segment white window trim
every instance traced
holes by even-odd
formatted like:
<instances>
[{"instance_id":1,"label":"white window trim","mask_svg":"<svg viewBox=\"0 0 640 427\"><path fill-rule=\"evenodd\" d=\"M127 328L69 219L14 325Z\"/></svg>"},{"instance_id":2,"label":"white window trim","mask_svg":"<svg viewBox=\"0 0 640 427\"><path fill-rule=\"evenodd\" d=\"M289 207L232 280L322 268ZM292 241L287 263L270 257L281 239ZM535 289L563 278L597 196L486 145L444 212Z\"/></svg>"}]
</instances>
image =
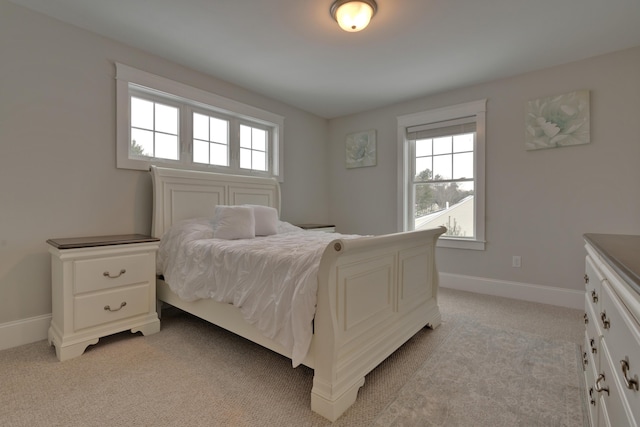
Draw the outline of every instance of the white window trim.
<instances>
[{"instance_id":1,"label":"white window trim","mask_svg":"<svg viewBox=\"0 0 640 427\"><path fill-rule=\"evenodd\" d=\"M283 142L284 117L252 106L248 105L193 87L116 62L116 127L117 167L125 169L148 170L154 160L135 159L129 158L130 133L130 117L129 90L130 84L136 85L166 94L170 97L178 97L203 106L208 110L218 112L242 120L267 126L272 129L272 148L275 152L271 155L272 161L270 174L280 182L284 181L283 166L284 155ZM180 168L212 170L206 166L191 162L183 163L175 162L175 167Z\"/></svg>"},{"instance_id":2,"label":"white window trim","mask_svg":"<svg viewBox=\"0 0 640 427\"><path fill-rule=\"evenodd\" d=\"M410 182L407 171L412 169L412 162L410 149L407 137L407 127L450 120L462 117L475 116L476 120L475 175L476 179L475 198L475 239L465 239L447 236L442 236L438 241L438 247L481 250L485 250L485 156L486 134L486 99L465 103L397 117L398 159L398 222L397 226L399 231L406 231L412 228L411 212L407 209L409 198L411 197Z\"/></svg>"}]
</instances>

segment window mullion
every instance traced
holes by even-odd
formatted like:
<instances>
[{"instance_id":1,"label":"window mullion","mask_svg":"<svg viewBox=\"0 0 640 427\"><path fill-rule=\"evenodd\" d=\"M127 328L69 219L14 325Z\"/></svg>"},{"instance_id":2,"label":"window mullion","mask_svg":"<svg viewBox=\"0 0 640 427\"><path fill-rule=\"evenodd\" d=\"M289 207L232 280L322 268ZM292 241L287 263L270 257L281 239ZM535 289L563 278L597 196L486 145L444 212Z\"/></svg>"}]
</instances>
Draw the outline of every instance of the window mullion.
<instances>
[{"instance_id":1,"label":"window mullion","mask_svg":"<svg viewBox=\"0 0 640 427\"><path fill-rule=\"evenodd\" d=\"M179 131L180 139L179 137L180 145L180 160L182 164L187 165L193 161L193 110L187 105L183 103L180 107L180 127Z\"/></svg>"},{"instance_id":2,"label":"window mullion","mask_svg":"<svg viewBox=\"0 0 640 427\"><path fill-rule=\"evenodd\" d=\"M157 154L157 150L156 137L157 136L156 125L155 120L157 103L153 101L152 106L152 129L153 145L153 149L152 158L156 158Z\"/></svg>"},{"instance_id":3,"label":"window mullion","mask_svg":"<svg viewBox=\"0 0 640 427\"><path fill-rule=\"evenodd\" d=\"M239 129L240 123L235 119L229 119L229 164L231 168L235 171L239 171L239 133Z\"/></svg>"}]
</instances>

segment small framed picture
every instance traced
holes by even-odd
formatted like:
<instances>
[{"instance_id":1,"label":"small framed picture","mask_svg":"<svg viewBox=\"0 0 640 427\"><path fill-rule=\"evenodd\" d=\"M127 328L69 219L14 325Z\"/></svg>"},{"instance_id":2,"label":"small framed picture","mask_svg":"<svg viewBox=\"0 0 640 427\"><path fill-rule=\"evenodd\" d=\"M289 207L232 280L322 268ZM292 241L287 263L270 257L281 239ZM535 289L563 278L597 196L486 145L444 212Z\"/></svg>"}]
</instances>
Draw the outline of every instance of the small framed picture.
<instances>
[{"instance_id":1,"label":"small framed picture","mask_svg":"<svg viewBox=\"0 0 640 427\"><path fill-rule=\"evenodd\" d=\"M377 161L376 146L376 130L368 130L347 135L346 140L346 168L355 168L371 166L375 166Z\"/></svg>"}]
</instances>

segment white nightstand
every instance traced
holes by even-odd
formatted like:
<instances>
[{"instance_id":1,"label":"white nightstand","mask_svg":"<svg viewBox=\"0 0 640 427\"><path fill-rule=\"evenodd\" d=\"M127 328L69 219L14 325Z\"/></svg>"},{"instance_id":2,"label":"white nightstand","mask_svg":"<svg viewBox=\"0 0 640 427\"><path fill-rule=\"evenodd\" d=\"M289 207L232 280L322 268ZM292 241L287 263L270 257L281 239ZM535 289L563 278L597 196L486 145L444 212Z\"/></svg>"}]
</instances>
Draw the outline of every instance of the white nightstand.
<instances>
[{"instance_id":1,"label":"white nightstand","mask_svg":"<svg viewBox=\"0 0 640 427\"><path fill-rule=\"evenodd\" d=\"M314 231L320 231L332 233L335 232L335 225L327 224L294 224L297 226L305 230Z\"/></svg>"},{"instance_id":2,"label":"white nightstand","mask_svg":"<svg viewBox=\"0 0 640 427\"><path fill-rule=\"evenodd\" d=\"M52 320L48 335L49 344L55 346L57 358L61 361L80 356L88 345L96 344L101 337L131 329L131 333L141 331L145 336L160 331L160 323L156 311L155 282L155 259L160 239L134 234L128 235L58 239L47 240L52 258Z\"/></svg>"}]
</instances>

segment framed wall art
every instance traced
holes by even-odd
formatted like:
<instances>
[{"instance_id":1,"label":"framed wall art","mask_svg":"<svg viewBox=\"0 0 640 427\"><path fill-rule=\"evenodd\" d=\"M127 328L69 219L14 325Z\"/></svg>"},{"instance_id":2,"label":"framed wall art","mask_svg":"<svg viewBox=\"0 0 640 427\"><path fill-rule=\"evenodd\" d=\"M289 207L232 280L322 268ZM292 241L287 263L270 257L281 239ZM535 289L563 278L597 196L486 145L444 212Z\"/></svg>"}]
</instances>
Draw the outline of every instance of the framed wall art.
<instances>
[{"instance_id":1,"label":"framed wall art","mask_svg":"<svg viewBox=\"0 0 640 427\"><path fill-rule=\"evenodd\" d=\"M369 130L360 132L353 133L346 136L346 168L355 168L371 166L375 166L377 162L376 143L376 130Z\"/></svg>"},{"instance_id":2,"label":"framed wall art","mask_svg":"<svg viewBox=\"0 0 640 427\"><path fill-rule=\"evenodd\" d=\"M582 90L556 96L531 100L526 103L525 124L525 150L535 150L585 144L590 143L590 123L589 90Z\"/></svg>"}]
</instances>

